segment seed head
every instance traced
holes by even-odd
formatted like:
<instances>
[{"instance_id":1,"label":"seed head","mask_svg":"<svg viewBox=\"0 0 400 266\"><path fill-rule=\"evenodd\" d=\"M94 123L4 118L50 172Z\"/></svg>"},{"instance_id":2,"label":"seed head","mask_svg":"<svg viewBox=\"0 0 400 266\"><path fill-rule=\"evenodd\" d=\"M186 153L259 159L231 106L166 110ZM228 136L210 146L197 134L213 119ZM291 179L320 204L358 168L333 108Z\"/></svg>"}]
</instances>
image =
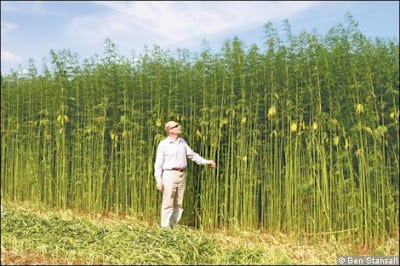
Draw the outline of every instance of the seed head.
<instances>
[{"instance_id":1,"label":"seed head","mask_svg":"<svg viewBox=\"0 0 400 266\"><path fill-rule=\"evenodd\" d=\"M267 116L269 117L267 118L271 118L275 116L276 114L276 109L275 105L273 105L269 108L268 112Z\"/></svg>"},{"instance_id":2,"label":"seed head","mask_svg":"<svg viewBox=\"0 0 400 266\"><path fill-rule=\"evenodd\" d=\"M364 109L363 110L363 105L361 104L357 104L356 107L356 113L361 114L359 113L363 113Z\"/></svg>"},{"instance_id":3,"label":"seed head","mask_svg":"<svg viewBox=\"0 0 400 266\"><path fill-rule=\"evenodd\" d=\"M293 132L297 131L297 123L295 122L293 123L292 123L290 128L291 132Z\"/></svg>"}]
</instances>

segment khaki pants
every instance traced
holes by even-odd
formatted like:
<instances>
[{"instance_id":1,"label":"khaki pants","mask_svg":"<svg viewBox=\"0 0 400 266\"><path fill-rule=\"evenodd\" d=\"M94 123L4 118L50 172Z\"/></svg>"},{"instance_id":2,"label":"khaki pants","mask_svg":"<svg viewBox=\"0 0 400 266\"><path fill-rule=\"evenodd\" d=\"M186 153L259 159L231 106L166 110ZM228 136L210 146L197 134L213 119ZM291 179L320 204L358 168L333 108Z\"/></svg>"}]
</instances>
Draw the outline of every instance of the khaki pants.
<instances>
[{"instance_id":1,"label":"khaki pants","mask_svg":"<svg viewBox=\"0 0 400 266\"><path fill-rule=\"evenodd\" d=\"M164 188L163 193L162 199L161 214L161 227L173 227L177 225L181 218L183 210L183 200L186 184L186 175L184 172L174 171L164 171L162 176L162 180Z\"/></svg>"}]
</instances>

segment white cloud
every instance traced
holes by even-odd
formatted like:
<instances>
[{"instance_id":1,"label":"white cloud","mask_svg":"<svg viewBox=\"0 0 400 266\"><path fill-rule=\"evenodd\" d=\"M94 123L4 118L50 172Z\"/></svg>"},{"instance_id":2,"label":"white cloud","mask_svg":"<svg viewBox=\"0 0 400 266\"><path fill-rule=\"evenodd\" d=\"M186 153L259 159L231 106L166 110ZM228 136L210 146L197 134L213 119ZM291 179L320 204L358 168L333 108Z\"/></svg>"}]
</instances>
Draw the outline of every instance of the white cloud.
<instances>
[{"instance_id":1,"label":"white cloud","mask_svg":"<svg viewBox=\"0 0 400 266\"><path fill-rule=\"evenodd\" d=\"M223 34L257 27L261 28L264 23L273 20L290 18L320 3L313 1L298 2L282 1L273 2L265 1L244 2L240 1L211 1L207 2L193 1L162 1L158 2L146 1L101 1L96 3L108 8L110 12L102 15L90 15L83 17L75 17L69 26L68 33L72 37L94 45L102 42L105 38L109 38L113 41L117 40L125 45L130 44L142 45L155 43L162 46L175 45L183 42L198 41L213 35Z\"/></svg>"},{"instance_id":2,"label":"white cloud","mask_svg":"<svg viewBox=\"0 0 400 266\"><path fill-rule=\"evenodd\" d=\"M11 68L16 68L17 65L20 64L22 60L22 56L20 56L16 55L11 52L7 51L1 51L1 62L2 68L10 69Z\"/></svg>"},{"instance_id":3,"label":"white cloud","mask_svg":"<svg viewBox=\"0 0 400 266\"><path fill-rule=\"evenodd\" d=\"M1 6L2 12L11 12L25 14L38 14L45 15L46 13L44 6L46 1L1 1Z\"/></svg>"},{"instance_id":4,"label":"white cloud","mask_svg":"<svg viewBox=\"0 0 400 266\"><path fill-rule=\"evenodd\" d=\"M46 52L47 47L60 49L67 48L86 58L96 53L102 54L104 46L104 40L108 38L115 43L122 54L133 51L140 53L145 46L160 45L163 49L190 48L201 45L203 40L212 41L216 39L223 40L227 36L248 30L261 29L264 24L269 21L280 21L286 18L292 19L320 3L313 1L298 2L278 1L274 2L268 1L163 1L104 1L94 2L98 7L80 10L80 15L73 13L73 18L69 17L70 10L58 10L56 5L48 5L46 1L19 2L1 1L2 13L7 12L16 13L20 16L26 14L43 17L44 14L54 14L48 17L55 20L50 23L56 22L58 27L57 36L53 34L49 40L38 48L32 48L32 44L20 44L19 50L30 49L31 51L18 51L17 47L8 47L2 42L3 49L1 59L3 69L14 67L26 56L32 57L33 52L38 55L43 56ZM19 34L23 34L23 26L8 22L2 24L2 33L18 30ZM11 49L24 55L24 57L11 53ZM55 18L64 18L59 23ZM87 7L91 3L87 2L83 7Z\"/></svg>"},{"instance_id":5,"label":"white cloud","mask_svg":"<svg viewBox=\"0 0 400 266\"><path fill-rule=\"evenodd\" d=\"M1 22L1 33L6 33L11 32L18 28L18 25L10 22Z\"/></svg>"},{"instance_id":6,"label":"white cloud","mask_svg":"<svg viewBox=\"0 0 400 266\"><path fill-rule=\"evenodd\" d=\"M129 16L131 25L138 25L158 35L168 39L178 41L190 38L195 35L200 35L213 34L237 28L250 27L257 23L261 25L271 19L286 18L303 11L316 4L316 2L258 2L260 1L250 2L235 1L229 2L220 1L212 2L151 2L114 2L106 1L99 3L112 9L122 19Z\"/></svg>"}]
</instances>

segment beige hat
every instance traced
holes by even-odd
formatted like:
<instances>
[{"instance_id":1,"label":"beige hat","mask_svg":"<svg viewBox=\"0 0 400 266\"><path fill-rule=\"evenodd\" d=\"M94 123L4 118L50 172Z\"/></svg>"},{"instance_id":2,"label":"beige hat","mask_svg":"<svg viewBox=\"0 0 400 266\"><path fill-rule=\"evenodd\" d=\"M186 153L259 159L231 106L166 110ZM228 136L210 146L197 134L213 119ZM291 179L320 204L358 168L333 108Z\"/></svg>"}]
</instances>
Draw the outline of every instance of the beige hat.
<instances>
[{"instance_id":1,"label":"beige hat","mask_svg":"<svg viewBox=\"0 0 400 266\"><path fill-rule=\"evenodd\" d=\"M178 123L174 121L170 121L166 123L165 125L165 129L167 132L170 128L171 127L177 125Z\"/></svg>"}]
</instances>

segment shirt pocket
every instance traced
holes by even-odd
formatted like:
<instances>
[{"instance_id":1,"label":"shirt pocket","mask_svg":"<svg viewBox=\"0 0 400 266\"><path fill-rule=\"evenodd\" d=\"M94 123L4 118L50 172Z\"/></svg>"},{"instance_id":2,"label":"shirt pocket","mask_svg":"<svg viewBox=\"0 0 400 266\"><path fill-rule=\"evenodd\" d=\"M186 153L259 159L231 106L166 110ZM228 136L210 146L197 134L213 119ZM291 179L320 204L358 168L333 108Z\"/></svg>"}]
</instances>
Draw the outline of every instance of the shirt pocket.
<instances>
[{"instance_id":1,"label":"shirt pocket","mask_svg":"<svg viewBox=\"0 0 400 266\"><path fill-rule=\"evenodd\" d=\"M174 145L169 145L164 151L164 155L167 157L171 157L176 155L177 153L177 147L172 146Z\"/></svg>"}]
</instances>

